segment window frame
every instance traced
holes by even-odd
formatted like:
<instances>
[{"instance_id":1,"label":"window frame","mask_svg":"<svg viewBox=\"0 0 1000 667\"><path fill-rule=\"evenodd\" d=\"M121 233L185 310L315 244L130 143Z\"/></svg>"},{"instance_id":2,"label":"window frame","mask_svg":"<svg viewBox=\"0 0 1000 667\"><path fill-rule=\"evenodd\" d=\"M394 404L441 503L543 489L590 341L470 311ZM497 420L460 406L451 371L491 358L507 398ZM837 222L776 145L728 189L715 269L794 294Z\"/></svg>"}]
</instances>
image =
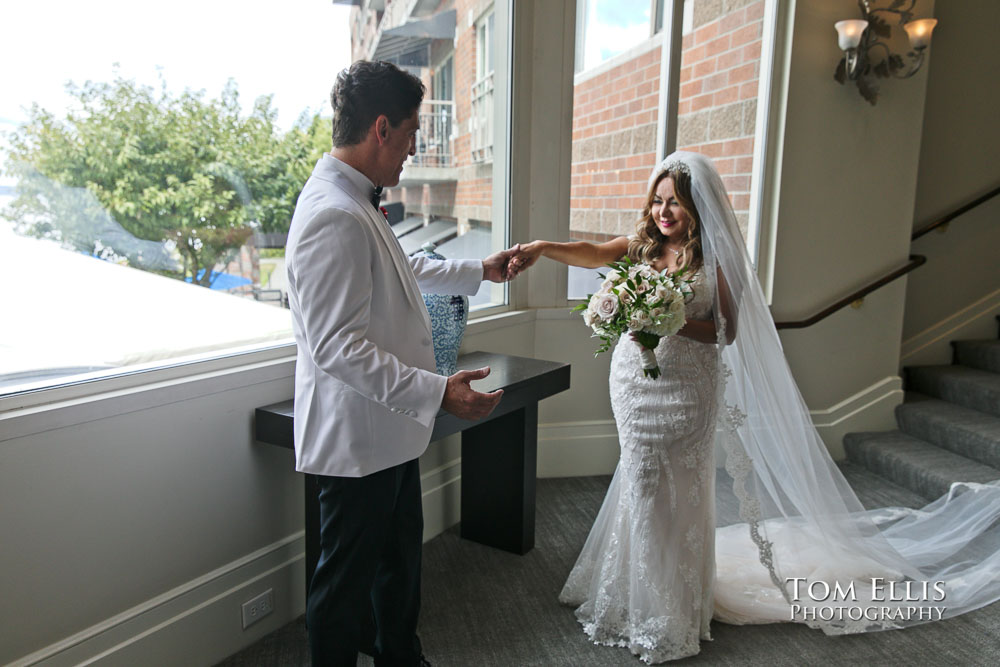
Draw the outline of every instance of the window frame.
<instances>
[{"instance_id":1,"label":"window frame","mask_svg":"<svg viewBox=\"0 0 1000 667\"><path fill-rule=\"evenodd\" d=\"M768 304L772 298L775 257L775 242L778 220L777 203L780 181L780 155L781 135L784 127L788 72L788 40L795 11L777 0L765 0L763 23L758 96L763 102L758 106L752 170L753 174L747 244ZM574 85L601 74L649 49L655 48L657 39L662 46L660 80L670 82L662 87L657 122L657 151L659 160L676 149L677 93L671 98L668 86L678 86L682 61L682 15L689 0L662 0L662 19L655 3L651 24L661 20L661 24L648 40L589 69L574 72ZM566 302L571 306L587 303L585 297L572 297L567 296ZM585 31L578 20L576 32L578 40L583 38ZM581 4L588 0L576 0L578 13ZM580 64L576 54L573 62ZM672 13L674 21L667 20Z\"/></svg>"},{"instance_id":2,"label":"window frame","mask_svg":"<svg viewBox=\"0 0 1000 667\"><path fill-rule=\"evenodd\" d=\"M475 20L477 43L476 47L477 57L476 71L479 72L479 26L491 23L493 49L491 73L494 79L493 102L493 153L490 162L492 166L492 199L491 222L492 247L509 248L514 234L514 222L511 218L511 173L513 96L514 52L514 38L513 31L516 2L512 0L496 0ZM490 283L491 300L495 305L483 306L470 312L469 320L493 317L514 310L513 296L508 283ZM506 38L498 42L495 37L498 33ZM498 220L503 220L503 225L492 224Z\"/></svg>"}]
</instances>

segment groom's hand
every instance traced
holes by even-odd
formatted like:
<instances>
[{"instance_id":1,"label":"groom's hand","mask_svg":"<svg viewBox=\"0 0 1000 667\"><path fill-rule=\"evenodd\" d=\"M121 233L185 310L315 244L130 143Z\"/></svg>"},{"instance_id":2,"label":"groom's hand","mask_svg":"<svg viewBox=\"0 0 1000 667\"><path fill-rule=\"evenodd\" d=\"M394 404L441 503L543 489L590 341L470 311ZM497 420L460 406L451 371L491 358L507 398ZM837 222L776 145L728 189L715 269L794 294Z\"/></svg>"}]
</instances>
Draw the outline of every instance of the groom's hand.
<instances>
[{"instance_id":1,"label":"groom's hand","mask_svg":"<svg viewBox=\"0 0 1000 667\"><path fill-rule=\"evenodd\" d=\"M470 371L459 371L448 378L445 392L442 402L442 408L460 418L475 421L486 417L495 409L503 394L503 389L490 393L482 393L471 389L470 382L484 378L490 374L489 366L481 369Z\"/></svg>"},{"instance_id":2,"label":"groom's hand","mask_svg":"<svg viewBox=\"0 0 1000 667\"><path fill-rule=\"evenodd\" d=\"M514 247L520 250L510 260L508 264L508 271L513 278L533 265L541 255L545 241L534 241L528 243L518 244Z\"/></svg>"},{"instance_id":3,"label":"groom's hand","mask_svg":"<svg viewBox=\"0 0 1000 667\"><path fill-rule=\"evenodd\" d=\"M512 248L494 253L483 260L483 279L498 283L505 282L511 280L516 276L516 272L511 270L510 263L520 250L519 243L512 247Z\"/></svg>"}]
</instances>

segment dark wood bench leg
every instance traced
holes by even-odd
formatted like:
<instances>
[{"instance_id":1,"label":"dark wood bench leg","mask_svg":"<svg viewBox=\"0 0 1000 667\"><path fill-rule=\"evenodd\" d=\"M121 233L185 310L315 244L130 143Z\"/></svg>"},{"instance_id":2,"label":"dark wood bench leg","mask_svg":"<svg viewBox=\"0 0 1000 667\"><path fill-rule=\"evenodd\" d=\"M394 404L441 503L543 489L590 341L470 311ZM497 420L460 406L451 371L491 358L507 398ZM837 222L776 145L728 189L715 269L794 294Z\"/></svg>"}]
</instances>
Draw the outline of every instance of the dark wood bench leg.
<instances>
[{"instance_id":1,"label":"dark wood bench leg","mask_svg":"<svg viewBox=\"0 0 1000 667\"><path fill-rule=\"evenodd\" d=\"M524 554L534 547L537 446L537 423L538 407L536 403L463 431L462 440L461 505L461 537L518 554Z\"/></svg>"}]
</instances>

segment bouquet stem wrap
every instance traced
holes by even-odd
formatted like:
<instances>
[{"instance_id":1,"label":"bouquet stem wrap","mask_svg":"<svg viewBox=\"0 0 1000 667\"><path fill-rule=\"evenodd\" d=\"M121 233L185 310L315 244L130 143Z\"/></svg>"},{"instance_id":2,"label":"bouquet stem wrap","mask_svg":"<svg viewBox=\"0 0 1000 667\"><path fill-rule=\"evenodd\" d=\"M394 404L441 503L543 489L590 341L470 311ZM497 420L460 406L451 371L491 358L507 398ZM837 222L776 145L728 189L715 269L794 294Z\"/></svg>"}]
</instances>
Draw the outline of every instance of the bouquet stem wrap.
<instances>
[{"instance_id":1,"label":"bouquet stem wrap","mask_svg":"<svg viewBox=\"0 0 1000 667\"><path fill-rule=\"evenodd\" d=\"M654 379L659 377L660 371L655 354L655 350L660 340L660 336L646 332L634 332L633 336L636 342L640 347L640 356L643 372L645 377L649 377Z\"/></svg>"}]
</instances>

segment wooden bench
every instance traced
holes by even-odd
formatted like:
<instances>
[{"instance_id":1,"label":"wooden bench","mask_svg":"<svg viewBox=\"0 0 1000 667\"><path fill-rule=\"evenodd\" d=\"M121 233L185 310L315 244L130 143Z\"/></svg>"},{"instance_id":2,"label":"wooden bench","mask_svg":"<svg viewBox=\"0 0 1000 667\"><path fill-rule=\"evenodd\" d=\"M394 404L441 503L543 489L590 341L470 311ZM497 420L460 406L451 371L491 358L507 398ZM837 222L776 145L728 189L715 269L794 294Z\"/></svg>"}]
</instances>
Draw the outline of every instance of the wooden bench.
<instances>
[{"instance_id":1,"label":"wooden bench","mask_svg":"<svg viewBox=\"0 0 1000 667\"><path fill-rule=\"evenodd\" d=\"M534 545L538 401L570 387L570 364L485 352L474 352L458 357L458 369L469 370L489 366L492 374L472 385L477 391L489 392L503 388L504 396L494 412L486 418L475 422L463 420L442 410L437 416L431 441L462 432L460 537L518 554L527 553ZM292 449L294 404L291 400L255 409L255 436L258 441ZM305 475L306 567L307 586L319 556L319 506L314 476Z\"/></svg>"}]
</instances>

